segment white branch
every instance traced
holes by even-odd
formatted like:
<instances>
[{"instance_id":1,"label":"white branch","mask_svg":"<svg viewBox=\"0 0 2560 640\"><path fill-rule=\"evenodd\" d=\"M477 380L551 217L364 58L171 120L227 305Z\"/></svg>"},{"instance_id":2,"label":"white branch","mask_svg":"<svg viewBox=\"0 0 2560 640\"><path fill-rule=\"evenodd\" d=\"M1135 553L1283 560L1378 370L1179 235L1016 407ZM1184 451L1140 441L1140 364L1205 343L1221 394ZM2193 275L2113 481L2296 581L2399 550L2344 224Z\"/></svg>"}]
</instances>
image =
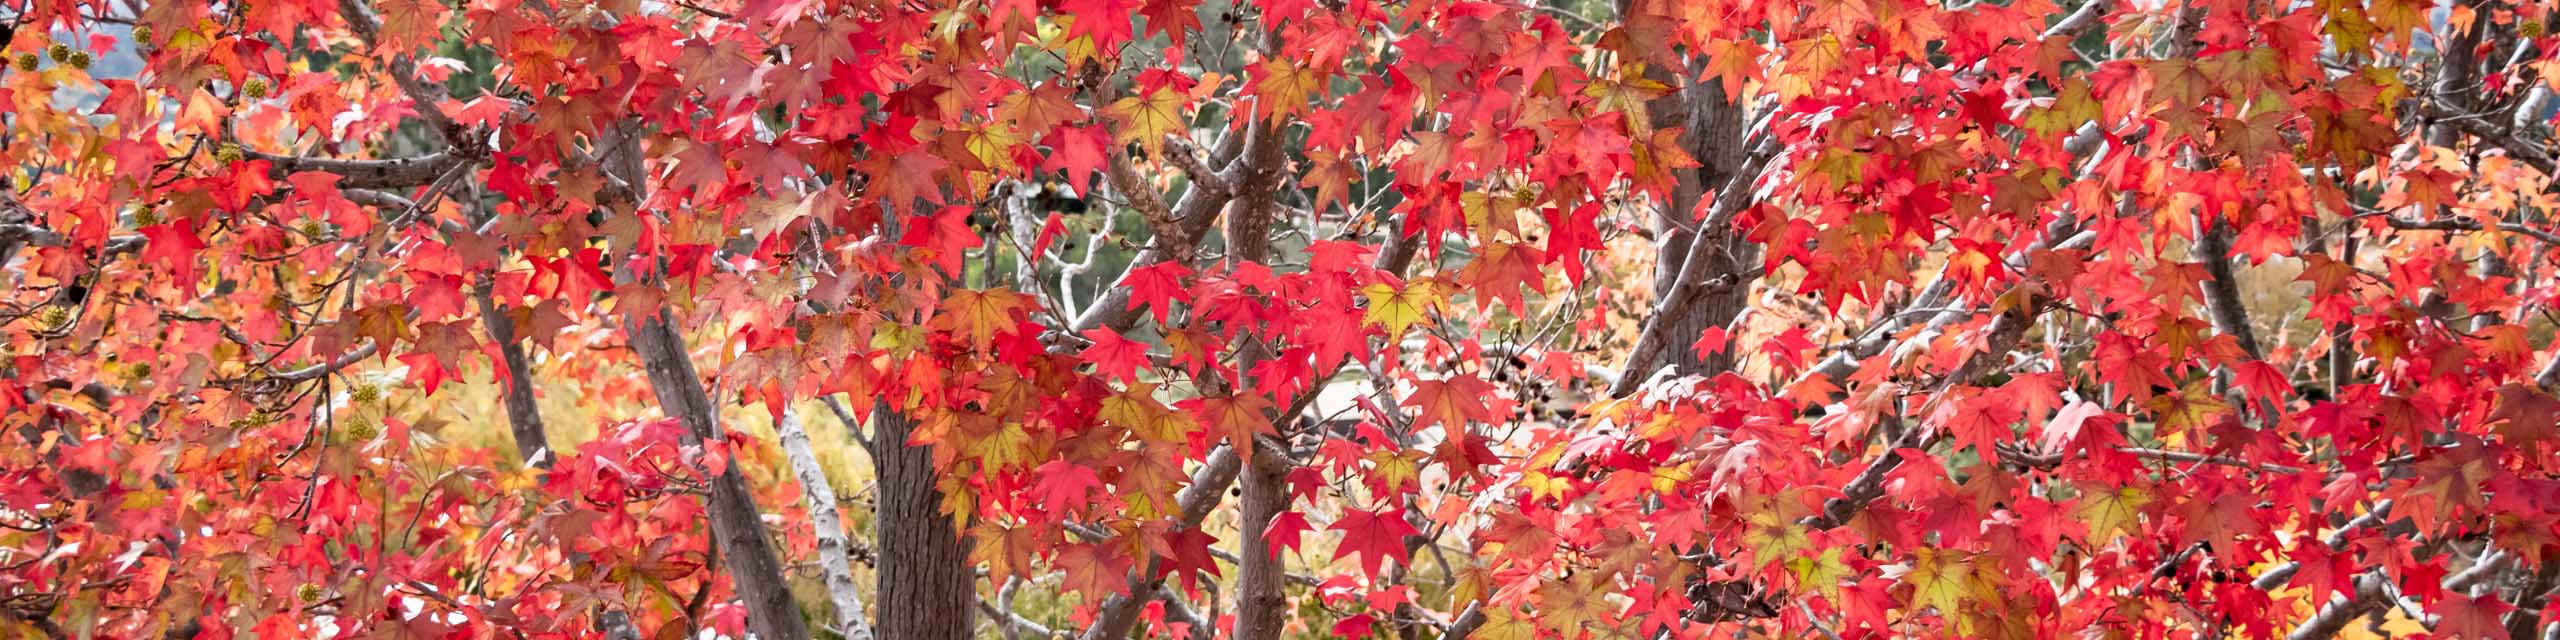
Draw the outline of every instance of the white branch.
<instances>
[{"instance_id":1,"label":"white branch","mask_svg":"<svg viewBox=\"0 0 2560 640\"><path fill-rule=\"evenodd\" d=\"M860 600L859 587L852 574L846 532L836 508L836 496L819 462L804 428L795 412L786 408L776 426L777 433L797 478L802 483L804 500L817 541L816 549L827 593L834 607L837 631L848 640L871 640L873 633L864 620L864 606Z\"/></svg>"}]
</instances>

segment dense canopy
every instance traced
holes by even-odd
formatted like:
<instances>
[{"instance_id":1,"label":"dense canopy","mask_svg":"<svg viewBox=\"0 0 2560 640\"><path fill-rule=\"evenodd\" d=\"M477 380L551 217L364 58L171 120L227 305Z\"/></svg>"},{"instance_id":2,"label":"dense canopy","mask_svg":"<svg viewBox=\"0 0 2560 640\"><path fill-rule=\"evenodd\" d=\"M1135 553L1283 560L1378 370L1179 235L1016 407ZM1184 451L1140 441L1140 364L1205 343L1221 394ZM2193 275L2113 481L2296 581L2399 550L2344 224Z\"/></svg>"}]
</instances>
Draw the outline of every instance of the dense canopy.
<instances>
[{"instance_id":1,"label":"dense canopy","mask_svg":"<svg viewBox=\"0 0 2560 640\"><path fill-rule=\"evenodd\" d=\"M0 638L958 638L962 637L1829 638L2560 637L2560 358L2551 2L2484 0L1616 0L0 0L0 555Z\"/></svg>"}]
</instances>

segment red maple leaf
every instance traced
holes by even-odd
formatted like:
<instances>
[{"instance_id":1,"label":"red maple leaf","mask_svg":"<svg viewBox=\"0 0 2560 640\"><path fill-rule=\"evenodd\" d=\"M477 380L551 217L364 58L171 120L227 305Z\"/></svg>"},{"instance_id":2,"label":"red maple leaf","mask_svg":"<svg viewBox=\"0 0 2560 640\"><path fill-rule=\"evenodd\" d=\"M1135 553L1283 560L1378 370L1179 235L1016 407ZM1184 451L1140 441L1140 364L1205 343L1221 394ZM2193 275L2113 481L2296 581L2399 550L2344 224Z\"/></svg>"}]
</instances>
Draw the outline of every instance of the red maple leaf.
<instances>
[{"instance_id":1,"label":"red maple leaf","mask_svg":"<svg viewBox=\"0 0 2560 640\"><path fill-rule=\"evenodd\" d=\"M1146 344L1126 339L1117 332L1106 328L1098 328L1080 334L1093 341L1080 355L1081 360L1094 365L1096 373L1125 382L1137 382L1136 371L1150 367Z\"/></svg>"},{"instance_id":2,"label":"red maple leaf","mask_svg":"<svg viewBox=\"0 0 2560 640\"><path fill-rule=\"evenodd\" d=\"M1357 554L1362 556L1364 570L1373 578L1379 576L1384 564L1389 561L1404 562L1408 558L1404 538L1419 532L1405 520L1402 508L1389 507L1375 512L1347 509L1329 530L1344 532L1344 539L1337 547L1337 559Z\"/></svg>"},{"instance_id":3,"label":"red maple leaf","mask_svg":"<svg viewBox=\"0 0 2560 640\"><path fill-rule=\"evenodd\" d=\"M1303 541L1303 534L1313 528L1303 513L1294 510L1282 512L1274 516L1263 534L1268 549L1275 560L1283 550L1294 551L1299 549Z\"/></svg>"},{"instance_id":4,"label":"red maple leaf","mask_svg":"<svg viewBox=\"0 0 2560 640\"><path fill-rule=\"evenodd\" d=\"M1123 279L1130 292L1129 303L1133 309L1142 306L1149 308L1158 324L1166 322L1171 311L1171 303L1180 300L1188 300L1187 288L1183 283L1193 273L1189 267L1179 263L1166 262L1131 268Z\"/></svg>"},{"instance_id":5,"label":"red maple leaf","mask_svg":"<svg viewBox=\"0 0 2560 640\"><path fill-rule=\"evenodd\" d=\"M2514 610L2513 606L2502 601L2493 593L2476 597L2450 593L2435 604L2441 618L2431 637L2444 639L2461 638L2471 640L2501 639L2509 637L2502 622L2504 615Z\"/></svg>"},{"instance_id":6,"label":"red maple leaf","mask_svg":"<svg viewBox=\"0 0 2560 640\"><path fill-rule=\"evenodd\" d=\"M1063 513L1088 504L1088 497L1103 486L1096 472L1089 467L1064 460L1052 460L1033 470L1032 495L1043 509Z\"/></svg>"}]
</instances>

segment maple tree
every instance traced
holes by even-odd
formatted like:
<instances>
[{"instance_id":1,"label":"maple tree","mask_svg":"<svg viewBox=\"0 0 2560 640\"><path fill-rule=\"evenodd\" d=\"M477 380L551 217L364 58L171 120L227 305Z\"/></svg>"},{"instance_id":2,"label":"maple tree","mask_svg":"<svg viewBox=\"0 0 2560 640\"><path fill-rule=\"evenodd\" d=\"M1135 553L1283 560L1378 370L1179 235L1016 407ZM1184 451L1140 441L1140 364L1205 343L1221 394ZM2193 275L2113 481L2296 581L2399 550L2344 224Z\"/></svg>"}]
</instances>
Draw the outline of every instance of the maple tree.
<instances>
[{"instance_id":1,"label":"maple tree","mask_svg":"<svg viewBox=\"0 0 2560 640\"><path fill-rule=\"evenodd\" d=\"M1302 0L557 0L0 0L7 183L0 211L0 632L29 637L1115 637L2327 637L2392 628L2463 638L2560 634L2552 473L2560 418L2552 136L2550 3L2479 1L1922 2ZM445 403L473 380L494 380L505 446L470 446ZM864 486L830 477L811 418L833 420L870 466ZM544 396L578 407L595 435L570 437Z\"/></svg>"}]
</instances>

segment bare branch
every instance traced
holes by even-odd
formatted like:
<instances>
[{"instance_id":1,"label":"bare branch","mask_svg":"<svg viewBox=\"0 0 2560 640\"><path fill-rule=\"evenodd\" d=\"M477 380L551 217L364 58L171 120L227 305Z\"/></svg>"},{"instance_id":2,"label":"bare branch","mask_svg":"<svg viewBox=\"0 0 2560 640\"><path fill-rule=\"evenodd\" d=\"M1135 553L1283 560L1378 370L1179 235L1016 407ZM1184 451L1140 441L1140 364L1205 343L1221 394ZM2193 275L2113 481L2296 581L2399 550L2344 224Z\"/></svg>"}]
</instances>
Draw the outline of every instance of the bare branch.
<instances>
[{"instance_id":1,"label":"bare branch","mask_svg":"<svg viewBox=\"0 0 2560 640\"><path fill-rule=\"evenodd\" d=\"M2324 539L2324 544L2333 550L2344 548L2348 541L2347 536L2352 532L2377 525L2387 519L2394 503L2388 499L2377 503L2366 513L2350 521ZM2300 568L2298 562L2287 562L2273 568L2253 581L2253 586L2263 590L2271 590L2286 584Z\"/></svg>"},{"instance_id":2,"label":"bare branch","mask_svg":"<svg viewBox=\"0 0 2560 640\"><path fill-rule=\"evenodd\" d=\"M1470 603L1449 625L1440 640L1463 640L1468 637L1486 621L1486 616L1483 612L1479 603Z\"/></svg>"},{"instance_id":3,"label":"bare branch","mask_svg":"<svg viewBox=\"0 0 2560 640\"><path fill-rule=\"evenodd\" d=\"M978 601L979 610L1001 624L1008 625L1011 629L1040 638L1055 638L1060 636L1062 632L1031 620L1015 612L997 607L993 604L982 599Z\"/></svg>"},{"instance_id":4,"label":"bare branch","mask_svg":"<svg viewBox=\"0 0 2560 640\"><path fill-rule=\"evenodd\" d=\"M2407 230L2468 231L2480 231L2485 227L2480 222L2458 218L2446 218L2423 220L2385 216L2384 220L2394 229ZM2560 234L2513 222L2501 222L2495 225L2498 230L2528 236L2560 249Z\"/></svg>"},{"instance_id":5,"label":"bare branch","mask_svg":"<svg viewBox=\"0 0 2560 640\"><path fill-rule=\"evenodd\" d=\"M269 175L278 179L300 172L315 171L333 174L343 177L337 186L343 189L401 189L417 187L430 183L465 159L450 152L442 152L411 158L363 160L332 159L273 154L243 149L243 156L251 160L263 160L271 163Z\"/></svg>"},{"instance_id":6,"label":"bare branch","mask_svg":"<svg viewBox=\"0 0 2560 640\"><path fill-rule=\"evenodd\" d=\"M1168 134L1166 140L1164 158L1183 171L1199 189L1203 189L1212 196L1229 197L1233 196L1233 187L1226 179L1210 166L1209 152L1200 148L1185 137Z\"/></svg>"},{"instance_id":7,"label":"bare branch","mask_svg":"<svg viewBox=\"0 0 2560 640\"><path fill-rule=\"evenodd\" d=\"M846 531L836 508L836 496L797 413L786 408L776 424L776 432L796 477L801 482L803 499L816 540L816 552L823 575L823 583L834 610L836 632L847 640L870 640L874 634L864 619L865 609L860 596L860 587L853 577Z\"/></svg>"},{"instance_id":8,"label":"bare branch","mask_svg":"<svg viewBox=\"0 0 2560 640\"><path fill-rule=\"evenodd\" d=\"M1741 285L1758 274L1707 274L1711 254L1727 235L1721 228L1748 204L1753 192L1750 188L1780 149L1764 124L1753 135L1754 139L1742 162L1718 190L1707 217L1699 224L1699 230L1691 235L1687 252L1669 287L1661 291L1625 366L1620 367L1621 378L1608 392L1614 397L1624 397L1649 378L1668 350L1676 347L1670 329L1695 303L1710 294Z\"/></svg>"},{"instance_id":9,"label":"bare branch","mask_svg":"<svg viewBox=\"0 0 2560 640\"><path fill-rule=\"evenodd\" d=\"M271 373L272 377L289 381L307 381L351 366L374 354L378 349L378 344L369 340L358 347L327 363L316 364L298 369Z\"/></svg>"},{"instance_id":10,"label":"bare branch","mask_svg":"<svg viewBox=\"0 0 2560 640\"><path fill-rule=\"evenodd\" d=\"M483 276L473 286L473 297L491 341L497 345L499 353L498 362L504 369L502 376L504 407L520 457L529 467L551 468L553 459L535 398L529 357L515 332L514 321L495 300L490 281Z\"/></svg>"},{"instance_id":11,"label":"bare branch","mask_svg":"<svg viewBox=\"0 0 2560 640\"><path fill-rule=\"evenodd\" d=\"M414 111L449 144L468 147L476 146L459 124L445 115L438 105L444 96L440 88L429 86L422 80L410 55L405 52L395 52L386 65L394 81L415 104ZM340 14L369 49L378 45L380 24L360 0L338 0Z\"/></svg>"},{"instance_id":12,"label":"bare branch","mask_svg":"<svg viewBox=\"0 0 2560 640\"><path fill-rule=\"evenodd\" d=\"M2232 256L2235 233L2228 220L2217 219L2201 232L2194 243L2194 248L2208 275L2202 285L2209 317L2217 332L2234 338L2250 360L2263 360L2263 355L2241 299Z\"/></svg>"},{"instance_id":13,"label":"bare branch","mask_svg":"<svg viewBox=\"0 0 2560 640\"><path fill-rule=\"evenodd\" d=\"M2090 29L2103 24L2102 19L2113 3L2112 0L2090 0L2071 14L2047 29L2042 35L2047 38L2076 38Z\"/></svg>"}]
</instances>

